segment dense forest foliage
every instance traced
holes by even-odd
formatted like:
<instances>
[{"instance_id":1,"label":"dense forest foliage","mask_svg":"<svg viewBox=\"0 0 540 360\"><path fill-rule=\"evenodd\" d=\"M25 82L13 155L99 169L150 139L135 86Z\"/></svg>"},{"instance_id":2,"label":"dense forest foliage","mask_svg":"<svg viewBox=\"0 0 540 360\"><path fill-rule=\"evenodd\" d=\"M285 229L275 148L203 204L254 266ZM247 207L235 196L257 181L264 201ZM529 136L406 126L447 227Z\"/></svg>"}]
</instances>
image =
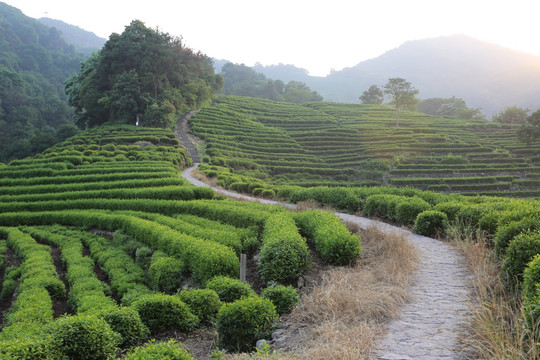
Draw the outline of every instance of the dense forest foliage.
<instances>
[{"instance_id":1,"label":"dense forest foliage","mask_svg":"<svg viewBox=\"0 0 540 360\"><path fill-rule=\"evenodd\" d=\"M312 101L322 101L323 97L315 91L312 91L305 83L297 81L289 81L286 85L283 81L269 79L264 75L243 64L234 64L229 62L222 66L221 72L224 78L225 82L223 93L229 95L249 96L277 101L283 101L297 103L302 103Z\"/></svg>"},{"instance_id":2,"label":"dense forest foliage","mask_svg":"<svg viewBox=\"0 0 540 360\"><path fill-rule=\"evenodd\" d=\"M223 87L223 77L214 74L211 58L184 46L181 39L146 27L143 22L135 20L120 34L113 33L100 51L89 58L82 64L80 72L70 77L65 83L70 105L75 108L74 120L79 127L85 128L107 123L135 124L136 119L140 119L141 126L174 127L177 115L188 110L197 108L209 102L214 94Z\"/></svg>"},{"instance_id":3,"label":"dense forest foliage","mask_svg":"<svg viewBox=\"0 0 540 360\"><path fill-rule=\"evenodd\" d=\"M71 125L72 111L68 106L64 92L64 80L79 69L81 58L74 48L63 40L60 32L26 16L21 11L0 2L0 161L5 162L15 158L22 158L41 151L74 132L73 126Z\"/></svg>"}]
</instances>

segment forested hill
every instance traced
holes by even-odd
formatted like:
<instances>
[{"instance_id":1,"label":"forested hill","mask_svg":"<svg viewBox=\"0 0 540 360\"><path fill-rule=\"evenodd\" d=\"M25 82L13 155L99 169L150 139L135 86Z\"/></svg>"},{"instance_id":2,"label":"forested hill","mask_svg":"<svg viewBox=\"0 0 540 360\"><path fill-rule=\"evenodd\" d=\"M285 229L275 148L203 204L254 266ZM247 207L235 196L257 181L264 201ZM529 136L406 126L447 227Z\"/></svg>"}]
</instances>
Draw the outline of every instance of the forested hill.
<instances>
[{"instance_id":1,"label":"forested hill","mask_svg":"<svg viewBox=\"0 0 540 360\"><path fill-rule=\"evenodd\" d=\"M80 27L68 24L60 20L58 20L44 17L37 20L49 27L53 27L60 31L67 42L75 46L77 50L85 55L89 55L94 52L102 48L106 41L106 39L99 37L93 33L80 28Z\"/></svg>"},{"instance_id":2,"label":"forested hill","mask_svg":"<svg viewBox=\"0 0 540 360\"><path fill-rule=\"evenodd\" d=\"M78 71L83 57L69 44L64 41L60 32L54 28L47 27L36 20L26 16L20 10L0 2L0 161L5 162L15 158L21 158L41 151L49 147L63 137L69 135L73 129L62 125L72 124L72 111L69 107L64 92L64 81L72 74Z\"/></svg>"},{"instance_id":3,"label":"forested hill","mask_svg":"<svg viewBox=\"0 0 540 360\"><path fill-rule=\"evenodd\" d=\"M373 84L383 86L389 77L399 77L407 79L420 91L419 97L423 99L434 97L462 97L472 108L480 107L488 116L501 110L506 106L517 105L534 111L540 108L540 57L527 54L482 41L463 35L453 35L429 39L410 41L375 58L361 62L354 66L333 72L325 77L309 76L306 70L289 65L255 66L254 70L268 77L285 81L301 81L322 95L327 101L348 102L358 102L358 97Z\"/></svg>"}]
</instances>

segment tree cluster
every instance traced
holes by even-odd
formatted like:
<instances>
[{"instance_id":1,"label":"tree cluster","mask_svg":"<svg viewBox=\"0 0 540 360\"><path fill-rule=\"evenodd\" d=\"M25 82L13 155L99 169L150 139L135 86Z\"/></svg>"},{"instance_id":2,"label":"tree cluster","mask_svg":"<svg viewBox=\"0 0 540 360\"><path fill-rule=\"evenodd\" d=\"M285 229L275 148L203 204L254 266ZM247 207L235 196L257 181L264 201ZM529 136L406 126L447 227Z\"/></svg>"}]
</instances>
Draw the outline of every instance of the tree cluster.
<instances>
[{"instance_id":1,"label":"tree cluster","mask_svg":"<svg viewBox=\"0 0 540 360\"><path fill-rule=\"evenodd\" d=\"M540 109L526 118L526 121L518 131L517 134L519 140L526 143L530 144L531 142L540 140Z\"/></svg>"},{"instance_id":2,"label":"tree cluster","mask_svg":"<svg viewBox=\"0 0 540 360\"><path fill-rule=\"evenodd\" d=\"M113 33L100 51L82 63L80 72L70 77L66 82L66 92L70 104L75 110L74 119L77 125L82 128L92 127L105 123L135 123L138 117L142 126L174 127L176 116L185 111L197 108L211 101L214 94L223 87L223 77L214 74L211 58L184 46L181 39L147 27L138 19L127 26L122 34Z\"/></svg>"},{"instance_id":3,"label":"tree cluster","mask_svg":"<svg viewBox=\"0 0 540 360\"><path fill-rule=\"evenodd\" d=\"M486 120L485 116L482 112L480 108L470 108L462 98L457 98L454 96L450 98L430 98L420 101L417 107L419 112L425 113L430 115L439 116L445 116L463 119L475 119Z\"/></svg>"},{"instance_id":4,"label":"tree cluster","mask_svg":"<svg viewBox=\"0 0 540 360\"><path fill-rule=\"evenodd\" d=\"M63 90L63 84L66 78L77 71L82 57L74 50L73 46L67 44L57 30L46 26L26 16L21 11L0 2L0 161L6 162L16 158L23 158L44 150L63 138L65 131L58 131L59 127L68 128L71 121L72 113Z\"/></svg>"},{"instance_id":5,"label":"tree cluster","mask_svg":"<svg viewBox=\"0 0 540 360\"><path fill-rule=\"evenodd\" d=\"M249 96L259 98L297 103L302 103L312 101L322 101L323 97L315 91L312 91L305 83L296 81L291 81L286 84L280 80L267 79L264 74L258 73L251 68L243 64L235 64L228 62L221 69L225 84L222 92L227 95L232 95Z\"/></svg>"}]
</instances>

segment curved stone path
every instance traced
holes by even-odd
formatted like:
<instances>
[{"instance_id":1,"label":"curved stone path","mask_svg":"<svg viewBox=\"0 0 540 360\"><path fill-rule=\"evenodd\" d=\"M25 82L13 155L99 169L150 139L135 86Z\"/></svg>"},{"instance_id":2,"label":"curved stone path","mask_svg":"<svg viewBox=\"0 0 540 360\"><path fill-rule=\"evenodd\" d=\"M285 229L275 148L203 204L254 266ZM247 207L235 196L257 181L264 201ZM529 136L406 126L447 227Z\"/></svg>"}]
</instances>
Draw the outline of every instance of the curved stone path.
<instances>
[{"instance_id":1,"label":"curved stone path","mask_svg":"<svg viewBox=\"0 0 540 360\"><path fill-rule=\"evenodd\" d=\"M420 262L418 271L410 290L412 300L404 306L401 317L389 324L386 336L380 343L378 349L372 353L372 358L384 360L436 360L465 359L471 354L470 350L464 348L460 342L460 337L465 336L464 330L468 324L468 302L471 293L468 284L470 276L463 258L449 245L443 242L414 234L410 231L381 222L343 213L335 213L341 219L355 223L364 229L371 226L375 226L385 232L398 232L404 235L418 250ZM275 204L292 208L296 205L256 198L216 188L216 192L231 196L268 204ZM193 177L191 173L198 165L184 170L183 176L194 185L208 187L211 186Z\"/></svg>"}]
</instances>

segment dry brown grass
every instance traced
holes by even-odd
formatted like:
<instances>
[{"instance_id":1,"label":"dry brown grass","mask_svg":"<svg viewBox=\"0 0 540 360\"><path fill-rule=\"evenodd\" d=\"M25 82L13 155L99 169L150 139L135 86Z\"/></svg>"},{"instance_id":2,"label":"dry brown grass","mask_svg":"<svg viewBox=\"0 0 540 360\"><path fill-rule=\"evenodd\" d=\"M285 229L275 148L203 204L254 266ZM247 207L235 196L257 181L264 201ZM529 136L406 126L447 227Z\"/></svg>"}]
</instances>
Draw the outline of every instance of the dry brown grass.
<instances>
[{"instance_id":1,"label":"dry brown grass","mask_svg":"<svg viewBox=\"0 0 540 360\"><path fill-rule=\"evenodd\" d=\"M471 325L469 331L472 336L464 340L465 344L476 350L479 359L500 359L505 360L524 359L540 359L540 353L534 343L529 337L529 331L523 328L521 320L522 306L519 295L510 293L506 289L499 275L500 263L487 245L480 233L474 240L470 239L454 242L455 246L462 252L474 277L472 282L474 298L471 320Z\"/></svg>"},{"instance_id":2,"label":"dry brown grass","mask_svg":"<svg viewBox=\"0 0 540 360\"><path fill-rule=\"evenodd\" d=\"M363 254L355 266L348 267L332 268L323 275L320 284L302 296L302 305L296 308L284 321L288 334L286 342L280 346L279 352L286 354L295 354L297 359L308 359L312 360L325 359L368 359L377 338L383 334L386 322L399 316L401 306L408 300L407 290L409 286L411 275L417 266L418 256L415 249L404 237L394 234L387 235L371 227L362 233Z\"/></svg>"},{"instance_id":3,"label":"dry brown grass","mask_svg":"<svg viewBox=\"0 0 540 360\"><path fill-rule=\"evenodd\" d=\"M196 169L194 169L191 173L192 176L199 180L212 186L213 187L221 188L216 185L217 177L209 178L205 175Z\"/></svg>"}]
</instances>

